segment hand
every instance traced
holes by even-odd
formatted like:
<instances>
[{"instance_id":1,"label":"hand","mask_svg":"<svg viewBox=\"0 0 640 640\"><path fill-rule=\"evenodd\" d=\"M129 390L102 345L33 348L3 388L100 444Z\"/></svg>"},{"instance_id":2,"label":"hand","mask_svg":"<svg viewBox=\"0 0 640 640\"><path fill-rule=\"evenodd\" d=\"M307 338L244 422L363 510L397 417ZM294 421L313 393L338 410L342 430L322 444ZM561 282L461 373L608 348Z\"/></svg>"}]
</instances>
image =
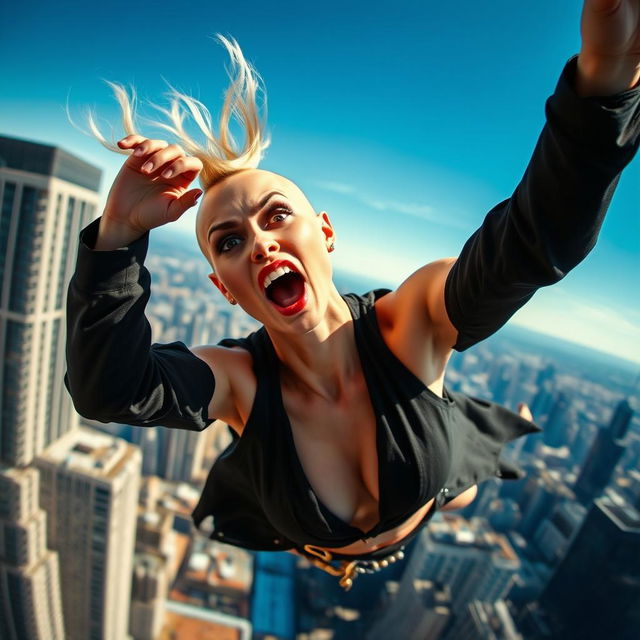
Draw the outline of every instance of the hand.
<instances>
[{"instance_id":1,"label":"hand","mask_svg":"<svg viewBox=\"0 0 640 640\"><path fill-rule=\"evenodd\" d=\"M111 249L133 241L151 229L176 220L187 210L196 204L202 189L187 189L201 171L202 163L198 158L189 156L177 145L169 145L166 141L148 139L138 135L131 135L117 142L120 148L133 150L120 171L111 188L101 222L96 249Z\"/></svg>"},{"instance_id":2,"label":"hand","mask_svg":"<svg viewBox=\"0 0 640 640\"><path fill-rule=\"evenodd\" d=\"M578 91L583 95L611 95L633 87L640 83L640 0L585 0L583 8L581 25L582 45L578 61Z\"/></svg>"}]
</instances>

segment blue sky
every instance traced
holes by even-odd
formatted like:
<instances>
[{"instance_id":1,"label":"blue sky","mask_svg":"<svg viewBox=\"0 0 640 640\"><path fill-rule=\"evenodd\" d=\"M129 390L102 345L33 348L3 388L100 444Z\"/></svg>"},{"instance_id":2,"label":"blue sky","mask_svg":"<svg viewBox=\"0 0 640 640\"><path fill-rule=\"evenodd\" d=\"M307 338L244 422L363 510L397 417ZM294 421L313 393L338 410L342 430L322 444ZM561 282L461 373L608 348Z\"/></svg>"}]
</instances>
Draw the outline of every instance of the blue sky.
<instances>
[{"instance_id":1,"label":"blue sky","mask_svg":"<svg viewBox=\"0 0 640 640\"><path fill-rule=\"evenodd\" d=\"M104 196L122 160L70 126L63 109L67 101L78 122L87 106L95 108L103 123L117 123L117 109L104 79L135 85L141 98L161 102L168 83L206 102L215 115L226 83L226 52L211 39L216 32L235 37L266 81L269 103L269 124L273 141L262 166L297 180L317 208L328 211L338 231L335 265L371 277L372 283L396 285L423 263L458 251L489 209L512 193L524 170L544 122L544 105L567 59L579 50L580 1L431 2L337 3L188 2L155 6L140 2L46 3L40 0L4 5L0 17L0 68L4 88L0 102L0 132L61 146L104 169ZM559 284L538 294L513 320L519 324L640 362L640 308L637 283L640 272L640 160L636 159L622 177L598 245L586 261ZM196 212L190 212L179 227L191 230Z\"/></svg>"}]
</instances>

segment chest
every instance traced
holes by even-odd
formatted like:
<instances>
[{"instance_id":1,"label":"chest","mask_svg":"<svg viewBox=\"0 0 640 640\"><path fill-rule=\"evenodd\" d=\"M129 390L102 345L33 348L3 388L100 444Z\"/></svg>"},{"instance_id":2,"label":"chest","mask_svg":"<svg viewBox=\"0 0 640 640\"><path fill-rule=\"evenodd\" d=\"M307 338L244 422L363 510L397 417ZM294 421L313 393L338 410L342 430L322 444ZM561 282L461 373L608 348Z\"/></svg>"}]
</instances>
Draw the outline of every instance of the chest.
<instances>
[{"instance_id":1,"label":"chest","mask_svg":"<svg viewBox=\"0 0 640 640\"><path fill-rule=\"evenodd\" d=\"M305 475L315 494L324 505L343 521L364 530L372 528L379 520L378 504L379 500L377 436L376 418L364 379L360 373L353 381L347 393L335 402L305 397L283 390L283 401L289 420L297 455Z\"/></svg>"}]
</instances>

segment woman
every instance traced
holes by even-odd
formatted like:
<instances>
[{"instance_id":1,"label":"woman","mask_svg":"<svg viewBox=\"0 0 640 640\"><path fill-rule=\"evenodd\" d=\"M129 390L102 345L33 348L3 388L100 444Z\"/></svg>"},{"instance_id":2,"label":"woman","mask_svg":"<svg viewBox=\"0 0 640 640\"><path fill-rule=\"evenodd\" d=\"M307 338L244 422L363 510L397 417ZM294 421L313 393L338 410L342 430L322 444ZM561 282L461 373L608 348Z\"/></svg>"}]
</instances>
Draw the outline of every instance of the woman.
<instances>
[{"instance_id":1,"label":"woman","mask_svg":"<svg viewBox=\"0 0 640 640\"><path fill-rule=\"evenodd\" d=\"M300 189L284 177L255 168L266 145L255 103L257 81L237 46L224 40L239 73L226 98L218 138L214 136L199 104L177 93L166 127L178 137L182 147L135 133L126 96L120 92L128 135L117 146L129 156L113 185L102 217L83 232L76 273L70 285L68 307L68 386L80 414L101 420L202 430L216 417L229 423L235 439L214 465L193 518L213 538L248 548L292 550L307 556L349 588L356 575L386 567L438 509L464 506L474 498L477 483L495 475L516 478L521 472L498 458L504 442L538 429L525 419L497 406L446 391L442 380L452 349L463 350L497 330L539 287L558 281L591 250L620 172L637 151L640 123L640 0L585 0L580 55L569 61L547 106L547 122L525 176L512 197L494 208L457 258L436 261L415 272L396 290L341 297L332 282L329 255L335 248L336 234L326 212L316 213ZM149 230L176 219L197 202L202 190L188 188L199 175L205 192L196 223L199 246L213 269L210 279L231 304L238 304L265 326L247 338L189 350L181 343L152 346L144 309L149 293L149 275L143 265ZM229 141L227 120L232 112L239 112L248 137L245 148L237 152ZM208 147L200 147L184 132L181 104L186 105L207 136Z\"/></svg>"}]
</instances>

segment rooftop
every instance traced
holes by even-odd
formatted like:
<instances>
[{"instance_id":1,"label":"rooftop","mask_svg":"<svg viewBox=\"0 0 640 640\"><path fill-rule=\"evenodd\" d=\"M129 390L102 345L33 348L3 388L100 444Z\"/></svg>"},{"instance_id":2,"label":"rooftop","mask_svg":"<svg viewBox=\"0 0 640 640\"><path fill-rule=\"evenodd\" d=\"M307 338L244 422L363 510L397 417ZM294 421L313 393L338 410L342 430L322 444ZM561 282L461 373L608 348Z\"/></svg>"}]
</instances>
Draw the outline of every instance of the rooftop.
<instances>
[{"instance_id":1,"label":"rooftop","mask_svg":"<svg viewBox=\"0 0 640 640\"><path fill-rule=\"evenodd\" d=\"M434 518L429 528L429 534L432 540L437 543L490 551L498 555L500 559L512 562L517 562L518 558L507 538L503 535L497 533L481 518L466 519L457 515L447 513L438 518Z\"/></svg>"},{"instance_id":2,"label":"rooftop","mask_svg":"<svg viewBox=\"0 0 640 640\"><path fill-rule=\"evenodd\" d=\"M595 502L599 508L611 517L618 527L629 532L640 533L640 512L633 506L626 503L622 504L616 504L604 499L600 499Z\"/></svg>"},{"instance_id":3,"label":"rooftop","mask_svg":"<svg viewBox=\"0 0 640 640\"><path fill-rule=\"evenodd\" d=\"M99 190L102 173L100 169L58 147L6 136L0 136L0 169L4 167L41 175L55 177L88 189L95 192Z\"/></svg>"},{"instance_id":4,"label":"rooftop","mask_svg":"<svg viewBox=\"0 0 640 640\"><path fill-rule=\"evenodd\" d=\"M83 428L79 428L67 433L44 451L39 457L44 460L61 467L102 478L111 479L115 478L123 467L136 452L137 448L120 439L98 432Z\"/></svg>"}]
</instances>

